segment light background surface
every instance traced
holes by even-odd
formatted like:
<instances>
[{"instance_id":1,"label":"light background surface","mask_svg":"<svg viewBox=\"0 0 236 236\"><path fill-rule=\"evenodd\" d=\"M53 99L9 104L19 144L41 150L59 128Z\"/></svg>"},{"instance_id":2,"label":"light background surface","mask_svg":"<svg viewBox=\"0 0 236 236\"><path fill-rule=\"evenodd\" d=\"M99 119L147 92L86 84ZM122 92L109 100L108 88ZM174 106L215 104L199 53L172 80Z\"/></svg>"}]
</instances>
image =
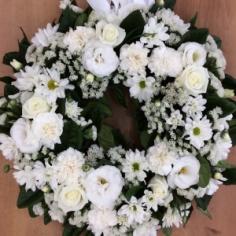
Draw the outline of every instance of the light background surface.
<instances>
[{"instance_id":1,"label":"light background surface","mask_svg":"<svg viewBox=\"0 0 236 236\"><path fill-rule=\"evenodd\" d=\"M59 14L58 4L59 0L0 0L0 61L4 53L17 49L17 39L21 39L21 34L19 27L23 28L30 38L38 28L43 26L47 23L57 19ZM199 13L198 25L204 27L208 27L212 33L220 36L223 40L223 47L228 63L227 71L234 76L236 76L236 1L234 0L177 0L176 12L187 21L197 12ZM28 215L27 210L18 210L16 207L16 200L18 193L18 188L11 174L3 174L2 168L7 162L0 156L0 235L5 236L60 236L62 231L61 226L56 223L52 223L45 227L41 218L31 219ZM209 209L213 217L211 221L196 210L193 214L189 222L184 229L175 230L174 236L236 236L236 187L232 186L230 187L222 187L216 195L210 205ZM0 65L0 76L6 75L10 75L11 71L3 65ZM231 160L236 163L236 148L231 152ZM81 0L79 3L83 5L85 1ZM2 93L2 84L0 89Z\"/></svg>"}]
</instances>

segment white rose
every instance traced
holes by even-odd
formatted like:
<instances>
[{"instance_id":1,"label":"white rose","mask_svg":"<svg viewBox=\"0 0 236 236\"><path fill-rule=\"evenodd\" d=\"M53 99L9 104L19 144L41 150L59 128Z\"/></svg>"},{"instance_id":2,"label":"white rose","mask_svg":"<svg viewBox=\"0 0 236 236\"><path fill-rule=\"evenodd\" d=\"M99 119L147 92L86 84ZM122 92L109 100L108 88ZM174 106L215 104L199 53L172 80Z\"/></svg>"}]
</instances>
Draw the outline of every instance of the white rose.
<instances>
[{"instance_id":1,"label":"white rose","mask_svg":"<svg viewBox=\"0 0 236 236\"><path fill-rule=\"evenodd\" d=\"M124 183L122 176L120 172L116 167L110 166L106 165L108 166L103 166L97 169L90 172L87 177L85 181L86 193L88 198L96 207L101 208L113 208L115 202L118 198L122 190Z\"/></svg>"},{"instance_id":2,"label":"white rose","mask_svg":"<svg viewBox=\"0 0 236 236\"><path fill-rule=\"evenodd\" d=\"M38 114L48 112L50 108L50 107L45 99L39 96L34 96L29 99L23 104L22 112L22 116L25 118L31 119L36 117Z\"/></svg>"},{"instance_id":3,"label":"white rose","mask_svg":"<svg viewBox=\"0 0 236 236\"><path fill-rule=\"evenodd\" d=\"M4 134L0 134L0 150L5 158L8 160L12 160L18 157L19 153L14 140L10 137Z\"/></svg>"},{"instance_id":4,"label":"white rose","mask_svg":"<svg viewBox=\"0 0 236 236\"><path fill-rule=\"evenodd\" d=\"M11 136L15 142L16 145L19 150L23 153L34 153L38 151L41 147L40 141L38 137L32 132L31 122L25 119L21 118L14 123L10 131Z\"/></svg>"},{"instance_id":5,"label":"white rose","mask_svg":"<svg viewBox=\"0 0 236 236\"><path fill-rule=\"evenodd\" d=\"M65 36L63 42L68 48L71 53L78 53L82 51L86 44L91 38L95 37L95 33L94 29L86 27L78 26L75 30L71 29L70 30Z\"/></svg>"},{"instance_id":6,"label":"white rose","mask_svg":"<svg viewBox=\"0 0 236 236\"><path fill-rule=\"evenodd\" d=\"M152 72L157 76L165 76L176 77L181 73L183 69L182 58L182 54L179 52L171 48L163 46L164 47L159 47L153 50L150 60L149 67L151 71Z\"/></svg>"},{"instance_id":7,"label":"white rose","mask_svg":"<svg viewBox=\"0 0 236 236\"><path fill-rule=\"evenodd\" d=\"M203 45L193 42L188 42L190 43L186 43L182 44L178 50L179 51L183 53L183 62L184 66L191 65L195 65L202 66L206 63L206 59L207 53Z\"/></svg>"},{"instance_id":8,"label":"white rose","mask_svg":"<svg viewBox=\"0 0 236 236\"><path fill-rule=\"evenodd\" d=\"M37 116L33 121L32 124L32 128L34 133L40 140L42 144L49 148L54 148L54 144L59 143L60 143L60 136L62 135L63 129L63 118L61 115L49 112L50 113L42 113Z\"/></svg>"},{"instance_id":9,"label":"white rose","mask_svg":"<svg viewBox=\"0 0 236 236\"><path fill-rule=\"evenodd\" d=\"M195 157L191 156L186 156L181 158L174 163L174 165L173 169L168 177L168 182L172 189L173 188L177 187L181 189L186 189L193 185L197 184L199 181L199 176L200 164L198 160Z\"/></svg>"},{"instance_id":10,"label":"white rose","mask_svg":"<svg viewBox=\"0 0 236 236\"><path fill-rule=\"evenodd\" d=\"M191 95L195 95L195 96L199 94L206 93L209 81L209 74L207 69L205 68L200 66L192 65L193 66L188 66L183 72L177 79L176 81L178 85L185 88Z\"/></svg>"},{"instance_id":11,"label":"white rose","mask_svg":"<svg viewBox=\"0 0 236 236\"><path fill-rule=\"evenodd\" d=\"M64 186L58 189L55 194L54 196L54 200L58 202L58 205L60 209L62 209L65 214L71 211L77 211L81 209L87 204L88 200L87 200L84 188L80 185L78 184L74 184L72 185Z\"/></svg>"},{"instance_id":12,"label":"white rose","mask_svg":"<svg viewBox=\"0 0 236 236\"><path fill-rule=\"evenodd\" d=\"M98 77L103 77L108 76L113 73L117 69L119 64L119 60L115 52L111 46L103 44L97 41L90 41L92 42L88 43L84 50L84 53L82 59L82 63L86 70L87 70Z\"/></svg>"},{"instance_id":13,"label":"white rose","mask_svg":"<svg viewBox=\"0 0 236 236\"><path fill-rule=\"evenodd\" d=\"M100 234L108 235L112 235L110 231L111 227L115 226L118 222L116 212L112 210L106 209L100 209L96 208L94 209L89 211L88 214L88 221L89 227L95 235L102 235Z\"/></svg>"},{"instance_id":14,"label":"white rose","mask_svg":"<svg viewBox=\"0 0 236 236\"><path fill-rule=\"evenodd\" d=\"M101 41L102 43L107 44L113 46L117 46L122 43L126 35L126 34L125 30L114 24L108 23L105 22L105 21L101 21L97 23L96 28L96 33L98 37Z\"/></svg>"}]
</instances>

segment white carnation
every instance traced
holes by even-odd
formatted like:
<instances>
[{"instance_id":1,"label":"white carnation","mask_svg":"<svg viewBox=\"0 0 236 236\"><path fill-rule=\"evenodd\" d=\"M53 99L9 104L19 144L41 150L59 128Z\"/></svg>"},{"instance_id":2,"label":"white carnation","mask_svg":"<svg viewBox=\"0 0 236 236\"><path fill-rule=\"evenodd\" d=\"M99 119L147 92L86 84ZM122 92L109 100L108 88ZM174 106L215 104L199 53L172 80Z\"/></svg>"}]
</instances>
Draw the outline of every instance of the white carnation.
<instances>
[{"instance_id":1,"label":"white carnation","mask_svg":"<svg viewBox=\"0 0 236 236\"><path fill-rule=\"evenodd\" d=\"M115 52L111 46L103 44L98 41L92 41L86 45L82 59L82 63L85 69L87 70L98 77L103 77L111 75L117 69L119 64L119 60Z\"/></svg>"},{"instance_id":2,"label":"white carnation","mask_svg":"<svg viewBox=\"0 0 236 236\"><path fill-rule=\"evenodd\" d=\"M176 77L181 74L181 73L183 69L182 58L182 54L179 52L171 48L163 46L158 48L154 49L150 58L150 62L148 66L149 66L150 70L157 76L165 76Z\"/></svg>"},{"instance_id":3,"label":"white carnation","mask_svg":"<svg viewBox=\"0 0 236 236\"><path fill-rule=\"evenodd\" d=\"M32 129L34 133L40 140L42 144L49 148L54 148L54 144L60 143L60 136L62 135L63 129L63 119L62 115L57 114L49 112L50 113L42 113L40 114L33 120L32 125Z\"/></svg>"},{"instance_id":4,"label":"white carnation","mask_svg":"<svg viewBox=\"0 0 236 236\"><path fill-rule=\"evenodd\" d=\"M101 208L113 208L115 202L118 198L122 190L124 183L122 176L120 172L116 167L110 166L106 165L108 166L102 166L95 170L92 170L88 175L85 181L85 183L86 193L88 198L96 207Z\"/></svg>"},{"instance_id":5,"label":"white carnation","mask_svg":"<svg viewBox=\"0 0 236 236\"><path fill-rule=\"evenodd\" d=\"M10 137L4 134L0 134L0 150L5 158L9 160L13 160L17 158L19 155L19 154L15 141Z\"/></svg>"}]
</instances>

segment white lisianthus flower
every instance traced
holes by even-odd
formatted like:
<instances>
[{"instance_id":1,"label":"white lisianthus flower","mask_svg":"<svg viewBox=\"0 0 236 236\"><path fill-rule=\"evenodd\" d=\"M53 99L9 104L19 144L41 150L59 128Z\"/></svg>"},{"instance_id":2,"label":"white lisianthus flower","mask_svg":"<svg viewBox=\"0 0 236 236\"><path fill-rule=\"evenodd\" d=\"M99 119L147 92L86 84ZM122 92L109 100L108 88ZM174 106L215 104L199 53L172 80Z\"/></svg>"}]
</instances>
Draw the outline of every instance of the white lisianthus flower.
<instances>
[{"instance_id":1,"label":"white lisianthus flower","mask_svg":"<svg viewBox=\"0 0 236 236\"><path fill-rule=\"evenodd\" d=\"M133 97L139 100L140 102L150 100L153 96L155 91L154 90L154 85L155 79L152 77L145 77L134 75L136 76L129 77L125 84L127 86L130 88L129 90L131 97Z\"/></svg>"},{"instance_id":2,"label":"white lisianthus flower","mask_svg":"<svg viewBox=\"0 0 236 236\"><path fill-rule=\"evenodd\" d=\"M157 76L165 76L176 77L180 75L183 69L182 58L182 54L179 52L173 49L168 47L162 46L163 47L156 48L154 49L150 58L150 61L148 65L150 70Z\"/></svg>"},{"instance_id":3,"label":"white lisianthus flower","mask_svg":"<svg viewBox=\"0 0 236 236\"><path fill-rule=\"evenodd\" d=\"M115 202L118 198L122 190L124 183L122 176L120 172L116 167L110 166L106 165L108 166L102 166L97 169L90 172L85 180L85 184L86 192L88 198L96 207L101 208L113 208Z\"/></svg>"},{"instance_id":4,"label":"white lisianthus flower","mask_svg":"<svg viewBox=\"0 0 236 236\"><path fill-rule=\"evenodd\" d=\"M39 114L33 121L32 124L32 129L34 134L39 138L41 143L47 147L50 148L54 148L54 144L60 143L60 136L62 135L63 129L63 116L55 113L48 112L50 113L43 113Z\"/></svg>"},{"instance_id":5,"label":"white lisianthus flower","mask_svg":"<svg viewBox=\"0 0 236 236\"><path fill-rule=\"evenodd\" d=\"M209 83L209 74L207 69L203 67L194 65L186 67L186 68L183 72L177 79L176 81L177 85L178 85L186 89L190 94L195 96L199 94L202 94L207 92L207 88Z\"/></svg>"},{"instance_id":6,"label":"white lisianthus flower","mask_svg":"<svg viewBox=\"0 0 236 236\"><path fill-rule=\"evenodd\" d=\"M156 204L159 205L164 206L172 200L172 196L170 193L168 184L165 178L157 175L156 176L152 178L148 186L152 189L153 195L153 196L156 200Z\"/></svg>"},{"instance_id":7,"label":"white lisianthus flower","mask_svg":"<svg viewBox=\"0 0 236 236\"><path fill-rule=\"evenodd\" d=\"M43 72L45 73L41 75L39 79L39 83L37 85L35 90L35 94L40 96L45 97L48 103L52 104L56 102L57 98L65 98L65 90L70 90L74 89L74 86L69 84L69 80L67 79L61 79L60 77L60 73L53 69L50 70L48 69Z\"/></svg>"},{"instance_id":8,"label":"white lisianthus flower","mask_svg":"<svg viewBox=\"0 0 236 236\"><path fill-rule=\"evenodd\" d=\"M130 150L130 151L127 152L126 155L125 159L122 164L123 164L122 172L126 173L125 174L126 179L130 181L136 181L134 180L140 181L144 181L146 177L147 176L146 171L148 171L148 165L145 157L145 153L137 150L134 152Z\"/></svg>"},{"instance_id":9,"label":"white lisianthus flower","mask_svg":"<svg viewBox=\"0 0 236 236\"><path fill-rule=\"evenodd\" d=\"M96 13L102 17L104 17L110 22L114 22L118 24L124 19L132 12L139 9L146 10L147 10L156 2L153 0L114 0L110 1L104 0L100 0L99 2L95 0L88 0L89 5L91 6Z\"/></svg>"},{"instance_id":10,"label":"white lisianthus flower","mask_svg":"<svg viewBox=\"0 0 236 236\"><path fill-rule=\"evenodd\" d=\"M144 44L149 48L153 48L153 46L164 46L164 44L163 42L168 40L170 36L169 35L167 32L168 32L168 27L167 27L162 23L158 23L156 17L150 17L148 21L144 28L143 36L141 37L140 41Z\"/></svg>"},{"instance_id":11,"label":"white lisianthus flower","mask_svg":"<svg viewBox=\"0 0 236 236\"><path fill-rule=\"evenodd\" d=\"M88 212L88 228L97 236L99 236L103 234L106 235L111 235L109 233L112 227L114 227L118 223L116 211L108 209L104 209L94 208Z\"/></svg>"},{"instance_id":12,"label":"white lisianthus flower","mask_svg":"<svg viewBox=\"0 0 236 236\"><path fill-rule=\"evenodd\" d=\"M161 142L163 143L158 143L154 146L149 148L148 151L147 157L150 168L150 169L153 173L158 174L164 176L168 175L172 169L172 165L176 159L177 158L177 154L172 151L170 151L168 147L165 143Z\"/></svg>"},{"instance_id":13,"label":"white lisianthus flower","mask_svg":"<svg viewBox=\"0 0 236 236\"><path fill-rule=\"evenodd\" d=\"M33 131L32 127L31 122L26 119L20 118L14 123L10 131L11 136L15 142L16 145L19 150L23 153L33 153L37 152L41 148L41 144L39 139L38 137Z\"/></svg>"},{"instance_id":14,"label":"white lisianthus flower","mask_svg":"<svg viewBox=\"0 0 236 236\"><path fill-rule=\"evenodd\" d=\"M111 46L103 44L98 41L92 41L86 45L82 59L82 63L85 69L87 70L98 77L103 77L111 75L118 67L119 63L119 59Z\"/></svg>"},{"instance_id":15,"label":"white lisianthus flower","mask_svg":"<svg viewBox=\"0 0 236 236\"><path fill-rule=\"evenodd\" d=\"M146 211L143 206L141 201L137 199L133 196L130 200L128 204L122 206L118 211L118 215L122 217L126 217L127 221L127 224L130 226L136 223L141 224L150 219L150 212Z\"/></svg>"},{"instance_id":16,"label":"white lisianthus flower","mask_svg":"<svg viewBox=\"0 0 236 236\"><path fill-rule=\"evenodd\" d=\"M22 91L32 91L38 82L41 71L40 67L36 65L33 66L26 66L23 71L22 69L19 73L15 73L14 75L16 78L16 82L15 80L12 84L17 88Z\"/></svg>"},{"instance_id":17,"label":"white lisianthus flower","mask_svg":"<svg viewBox=\"0 0 236 236\"><path fill-rule=\"evenodd\" d=\"M126 34L125 30L121 28L117 25L110 23L108 23L102 20L103 21L99 21L96 26L96 33L98 38L100 39L102 43L110 45L114 47L120 45L123 41L125 38Z\"/></svg>"},{"instance_id":18,"label":"white lisianthus flower","mask_svg":"<svg viewBox=\"0 0 236 236\"><path fill-rule=\"evenodd\" d=\"M59 29L59 24L52 26L49 22L46 27L47 28L41 29L38 30L38 31L32 39L33 40L31 40L34 46L39 47L48 47L50 44L56 37L56 36L61 33L57 33L58 27Z\"/></svg>"},{"instance_id":19,"label":"white lisianthus flower","mask_svg":"<svg viewBox=\"0 0 236 236\"><path fill-rule=\"evenodd\" d=\"M152 220L136 227L133 233L133 236L155 236L157 235L157 231L160 227L159 225L159 221L155 219Z\"/></svg>"},{"instance_id":20,"label":"white lisianthus flower","mask_svg":"<svg viewBox=\"0 0 236 236\"><path fill-rule=\"evenodd\" d=\"M203 66L206 62L207 51L206 50L203 45L193 42L189 42L181 45L178 50L179 51L183 53L183 62L184 66L190 65L194 65Z\"/></svg>"},{"instance_id":21,"label":"white lisianthus flower","mask_svg":"<svg viewBox=\"0 0 236 236\"><path fill-rule=\"evenodd\" d=\"M149 51L148 49L143 47L143 46L140 42L136 42L129 45L125 44L127 45L122 46L120 53L120 69L126 73L128 73L130 75L134 75L138 74L145 75L145 68L148 64L148 55Z\"/></svg>"},{"instance_id":22,"label":"white lisianthus flower","mask_svg":"<svg viewBox=\"0 0 236 236\"><path fill-rule=\"evenodd\" d=\"M56 160L50 168L49 170L51 170L50 173L52 173L51 180L51 187L55 189L58 185L63 184L69 185L73 183L77 183L80 179L80 178L84 176L84 172L83 172L82 168L85 162L85 161L84 157L82 153L72 148L70 148L65 151L60 153L57 157Z\"/></svg>"},{"instance_id":23,"label":"white lisianthus flower","mask_svg":"<svg viewBox=\"0 0 236 236\"><path fill-rule=\"evenodd\" d=\"M14 140L10 137L4 134L0 134L0 150L5 158L8 160L12 160L16 159L19 155L19 153Z\"/></svg>"},{"instance_id":24,"label":"white lisianthus flower","mask_svg":"<svg viewBox=\"0 0 236 236\"><path fill-rule=\"evenodd\" d=\"M62 209L65 214L71 211L77 211L81 209L86 205L88 201L86 196L84 188L81 185L77 184L71 184L73 185L68 185L60 187L56 190L54 197L54 200L59 203L58 204L59 208Z\"/></svg>"},{"instance_id":25,"label":"white lisianthus flower","mask_svg":"<svg viewBox=\"0 0 236 236\"><path fill-rule=\"evenodd\" d=\"M70 30L65 36L63 42L68 48L68 50L72 53L79 53L82 51L89 40L95 37L95 30L91 28L88 27L78 26L75 30L71 29Z\"/></svg>"},{"instance_id":26,"label":"white lisianthus flower","mask_svg":"<svg viewBox=\"0 0 236 236\"><path fill-rule=\"evenodd\" d=\"M190 142L195 148L199 149L204 146L204 141L207 141L211 139L213 133L212 130L210 121L205 117L202 118L197 116L195 118L191 119L192 118L187 118L185 127L187 138Z\"/></svg>"},{"instance_id":27,"label":"white lisianthus flower","mask_svg":"<svg viewBox=\"0 0 236 236\"><path fill-rule=\"evenodd\" d=\"M175 188L177 187L181 189L186 189L193 185L197 184L199 182L199 178L200 162L194 156L188 155L190 156L185 156L175 161L173 168L169 176L168 177L168 183L171 188Z\"/></svg>"},{"instance_id":28,"label":"white lisianthus flower","mask_svg":"<svg viewBox=\"0 0 236 236\"><path fill-rule=\"evenodd\" d=\"M22 117L26 118L31 119L35 118L38 114L47 112L50 110L50 106L49 105L45 99L39 96L33 96L27 100L23 105L22 110Z\"/></svg>"}]
</instances>

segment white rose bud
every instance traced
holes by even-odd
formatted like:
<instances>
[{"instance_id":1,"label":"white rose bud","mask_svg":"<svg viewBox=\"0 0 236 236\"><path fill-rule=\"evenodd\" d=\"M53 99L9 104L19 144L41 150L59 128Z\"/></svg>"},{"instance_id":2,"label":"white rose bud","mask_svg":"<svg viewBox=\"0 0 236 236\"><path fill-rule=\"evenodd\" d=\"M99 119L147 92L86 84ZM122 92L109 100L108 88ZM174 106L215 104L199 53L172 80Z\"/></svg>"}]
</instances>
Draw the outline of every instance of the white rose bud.
<instances>
[{"instance_id":1,"label":"white rose bud","mask_svg":"<svg viewBox=\"0 0 236 236\"><path fill-rule=\"evenodd\" d=\"M31 119L35 118L38 114L48 112L50 109L50 107L46 101L46 100L41 97L37 96L33 96L24 103L22 110L22 115L24 118L28 118Z\"/></svg>"},{"instance_id":2,"label":"white rose bud","mask_svg":"<svg viewBox=\"0 0 236 236\"><path fill-rule=\"evenodd\" d=\"M16 71L20 71L18 70L22 69L23 66L22 63L21 63L15 59L13 59L10 63L10 64Z\"/></svg>"},{"instance_id":3,"label":"white rose bud","mask_svg":"<svg viewBox=\"0 0 236 236\"><path fill-rule=\"evenodd\" d=\"M185 88L191 95L195 95L195 96L199 94L206 93L209 81L209 76L208 72L206 68L200 66L192 65L193 66L188 66L183 72L177 79L177 81L176 81L178 85Z\"/></svg>"},{"instance_id":4,"label":"white rose bud","mask_svg":"<svg viewBox=\"0 0 236 236\"><path fill-rule=\"evenodd\" d=\"M58 202L58 206L62 209L64 213L67 213L71 211L77 211L81 209L86 205L88 201L86 197L84 189L81 185L75 184L69 186L65 186L57 190L57 191L55 194L54 200Z\"/></svg>"},{"instance_id":5,"label":"white rose bud","mask_svg":"<svg viewBox=\"0 0 236 236\"><path fill-rule=\"evenodd\" d=\"M107 44L113 46L117 46L122 43L126 35L126 34L125 30L116 25L111 23L107 23L104 21L100 21L96 26L96 33L98 37L101 41L102 43Z\"/></svg>"}]
</instances>

